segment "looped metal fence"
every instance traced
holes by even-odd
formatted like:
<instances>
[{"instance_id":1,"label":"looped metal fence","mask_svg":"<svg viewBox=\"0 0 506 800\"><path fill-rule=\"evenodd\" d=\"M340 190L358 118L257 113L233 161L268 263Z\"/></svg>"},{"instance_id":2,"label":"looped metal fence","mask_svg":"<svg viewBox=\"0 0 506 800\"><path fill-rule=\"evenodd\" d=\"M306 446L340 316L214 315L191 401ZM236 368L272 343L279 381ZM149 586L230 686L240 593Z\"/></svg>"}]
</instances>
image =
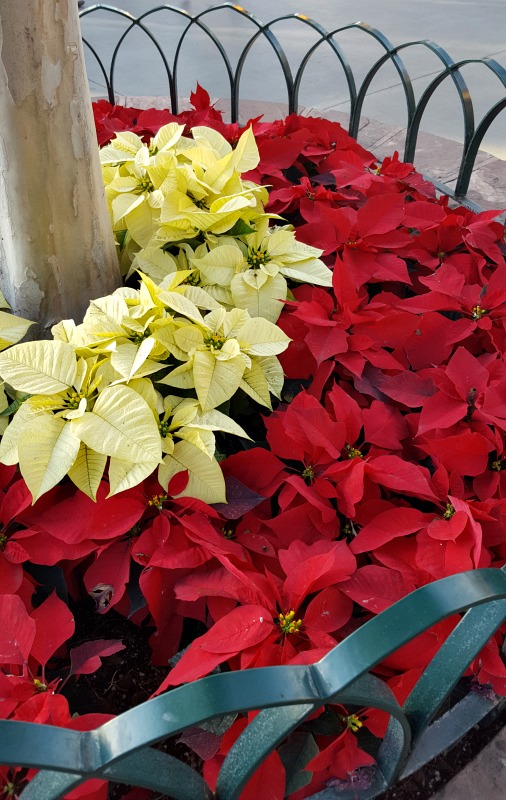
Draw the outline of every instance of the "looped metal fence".
<instances>
[{"instance_id":1,"label":"looped metal fence","mask_svg":"<svg viewBox=\"0 0 506 800\"><path fill-rule=\"evenodd\" d=\"M33 767L41 769L22 792L22 800L57 800L92 777L151 789L176 800L237 800L247 782L264 760L317 709L329 704L378 708L390 714L390 722L376 758L377 763L367 789L342 789L332 785L312 796L312 800L370 800L453 744L491 710L495 701L473 691L433 723L435 716L471 662L506 619L506 568L500 569L480 569L448 577L418 589L363 625L315 664L307 666L277 666L214 675L172 690L129 710L94 731L82 732L17 721L0 721L0 764ZM156 742L222 715L261 709L229 752L221 768L215 795L197 772L171 756L151 747ZM466 612L425 670L401 708L389 688L369 671L398 649L440 621L462 611ZM288 774L286 797L308 782L299 762L298 771Z\"/></svg>"},{"instance_id":2,"label":"looped metal fence","mask_svg":"<svg viewBox=\"0 0 506 800\"><path fill-rule=\"evenodd\" d=\"M119 8L99 3L83 10L80 17L101 13L124 20L125 25L114 47L108 65L98 53L97 44L88 41L84 30L83 41L103 80L109 101L114 104L116 96L118 58L131 44L133 31L142 32L149 40L159 57L167 83L167 95L172 113L178 113L178 89L184 53L191 47L191 34L197 30L211 46L213 64L220 63L225 72L231 111L231 122L237 122L240 113L241 83L244 69L254 56L254 46L263 41L272 54L286 91L287 113L298 113L301 85L315 56L329 49L344 82L350 111L349 134L358 138L363 108L373 81L386 64L393 66L404 94L407 119L403 160L412 163L415 157L420 127L429 103L443 84L452 83L461 107L463 130L463 147L458 176L454 189L443 186L443 191L456 199L465 198L478 152L486 134L497 117L506 107L506 69L493 58L453 60L445 50L433 41L419 40L393 45L383 33L363 22L357 22L329 30L303 14L285 14L265 24L238 4L223 3L193 16L186 11L169 5L159 5L136 17ZM472 65L481 65L492 79L498 79L501 97L484 115L478 123L475 119L475 106L461 68ZM382 52L359 83L354 73L350 59L336 37L351 30L373 39ZM418 47L430 52L440 65L440 71L431 79L417 102L411 76L405 61L406 54ZM294 66L290 61L287 43L283 44L276 30L285 22L296 24L298 30L310 31L315 40ZM240 17L246 27L234 30L234 38L239 40L239 32L245 39L233 62L227 43L212 27L212 21L225 11ZM155 34L150 26L157 14L168 14L182 26L175 38ZM206 58L206 53L199 50L199 60ZM263 79L271 81L273 76L270 71Z\"/></svg>"}]
</instances>

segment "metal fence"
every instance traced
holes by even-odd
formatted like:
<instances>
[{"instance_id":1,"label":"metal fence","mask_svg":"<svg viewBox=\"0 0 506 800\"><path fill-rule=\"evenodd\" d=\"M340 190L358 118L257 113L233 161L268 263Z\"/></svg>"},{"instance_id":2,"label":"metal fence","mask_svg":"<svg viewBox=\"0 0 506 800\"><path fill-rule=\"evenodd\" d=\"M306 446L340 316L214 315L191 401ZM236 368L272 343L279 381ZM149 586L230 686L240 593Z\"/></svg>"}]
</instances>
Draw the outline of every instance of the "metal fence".
<instances>
[{"instance_id":1,"label":"metal fence","mask_svg":"<svg viewBox=\"0 0 506 800\"><path fill-rule=\"evenodd\" d=\"M129 710L94 731L82 732L25 722L0 721L0 764L40 768L22 793L22 800L57 800L92 777L151 789L176 800L237 800L250 777L267 756L315 711L330 703L378 708L390 714L388 729L377 756L377 766L366 789L331 786L312 796L312 800L370 800L456 742L493 708L495 702L482 693L473 691L433 723L435 716L470 663L506 618L506 567L502 569L481 569L444 578L413 592L362 626L313 666L275 666L214 675L172 690ZM221 768L215 795L195 769L149 746L193 726L227 714L261 709L232 747ZM462 611L466 612L426 669L401 708L385 683L368 672L392 653L441 620ZM303 763L299 763L298 770L287 775L287 796L300 787Z\"/></svg>"},{"instance_id":2,"label":"metal fence","mask_svg":"<svg viewBox=\"0 0 506 800\"><path fill-rule=\"evenodd\" d=\"M275 65L286 89L286 101L289 113L298 111L301 86L315 55L327 48L344 82L350 111L349 134L358 139L363 108L374 79L386 64L392 65L402 86L406 107L407 121L403 159L411 164L415 157L420 127L429 103L443 84L452 83L460 104L462 113L463 146L458 177L454 189L443 186L442 191L459 200L466 196L479 148L492 124L506 107L506 69L493 58L453 60L443 48L430 40L417 40L393 46L384 34L367 24L358 21L329 31L317 22L301 14L285 14L265 24L239 5L224 3L193 16L184 10L168 5L159 5L137 17L119 8L99 3L83 10L80 17L101 13L124 19L125 25L107 62L99 53L97 43L88 41L84 34L83 41L101 76L110 102L115 103L118 60L131 44L133 32L143 32L158 55L167 83L167 94L173 114L178 112L178 91L184 54L191 45L191 36L197 29L211 47L213 64L220 63L226 73L232 121L238 121L241 99L241 81L246 64L251 61L254 47L262 40L273 55ZM475 106L461 68L472 64L483 66L492 80L499 80L501 97L484 115L478 123L475 118ZM355 31L374 40L382 54L370 67L360 83L355 76L349 56L336 37L346 31ZM440 71L433 76L417 101L405 57L415 48L424 48L440 63ZM314 40L295 65L288 52L288 42L283 44L276 31L286 20L311 33ZM238 24L235 38L239 40L239 28L244 43L233 59L227 48L231 46L212 27L213 18L226 10L248 24L245 30ZM163 11L183 25L176 37L156 36L151 26L155 15ZM272 59L264 81L272 81ZM199 52L199 59L208 57L207 47L205 52Z\"/></svg>"}]
</instances>

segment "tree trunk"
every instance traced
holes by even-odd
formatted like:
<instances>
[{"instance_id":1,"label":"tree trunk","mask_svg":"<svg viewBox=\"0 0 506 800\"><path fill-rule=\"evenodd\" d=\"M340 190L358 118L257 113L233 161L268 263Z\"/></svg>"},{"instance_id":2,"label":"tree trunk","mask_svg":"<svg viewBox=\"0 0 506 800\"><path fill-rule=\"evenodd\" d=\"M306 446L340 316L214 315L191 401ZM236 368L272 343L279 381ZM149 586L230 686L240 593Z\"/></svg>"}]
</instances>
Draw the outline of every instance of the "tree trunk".
<instances>
[{"instance_id":1,"label":"tree trunk","mask_svg":"<svg viewBox=\"0 0 506 800\"><path fill-rule=\"evenodd\" d=\"M72 318L80 322L90 299L110 293L120 284L120 273L105 199L83 53L76 0L1 0L0 13L0 288L16 313L39 323L38 337L47 337L51 326L62 319Z\"/></svg>"}]
</instances>

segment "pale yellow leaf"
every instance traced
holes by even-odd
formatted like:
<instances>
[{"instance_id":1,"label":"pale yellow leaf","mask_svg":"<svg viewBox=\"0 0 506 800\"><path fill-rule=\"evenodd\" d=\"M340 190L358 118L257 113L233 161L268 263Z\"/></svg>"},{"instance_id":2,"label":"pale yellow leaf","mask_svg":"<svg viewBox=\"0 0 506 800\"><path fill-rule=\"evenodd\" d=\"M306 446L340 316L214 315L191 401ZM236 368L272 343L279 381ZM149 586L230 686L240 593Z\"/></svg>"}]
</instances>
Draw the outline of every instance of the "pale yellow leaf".
<instances>
[{"instance_id":1,"label":"pale yellow leaf","mask_svg":"<svg viewBox=\"0 0 506 800\"><path fill-rule=\"evenodd\" d=\"M114 369L124 378L129 380L136 375L147 360L156 343L154 338L148 337L142 341L139 345L129 342L118 345L115 351L111 355L111 363ZM143 371L143 375L156 371L161 366L156 362L151 362L148 372Z\"/></svg>"},{"instance_id":2,"label":"pale yellow leaf","mask_svg":"<svg viewBox=\"0 0 506 800\"><path fill-rule=\"evenodd\" d=\"M144 202L135 205L130 211L126 213L126 221L130 235L135 242L141 247L148 247L159 225L160 213L160 209L155 207L150 203Z\"/></svg>"},{"instance_id":3,"label":"pale yellow leaf","mask_svg":"<svg viewBox=\"0 0 506 800\"><path fill-rule=\"evenodd\" d=\"M143 204L146 205L144 195L140 195L128 193L123 193L116 196L112 201L111 206L113 215L112 219L114 225L131 213L138 206Z\"/></svg>"},{"instance_id":4,"label":"pale yellow leaf","mask_svg":"<svg viewBox=\"0 0 506 800\"><path fill-rule=\"evenodd\" d=\"M193 370L197 396L203 411L205 412L217 407L233 396L239 387L245 368L244 360L240 356L224 361L218 361L210 351L196 351L194 358Z\"/></svg>"},{"instance_id":5,"label":"pale yellow leaf","mask_svg":"<svg viewBox=\"0 0 506 800\"><path fill-rule=\"evenodd\" d=\"M203 321L202 315L199 310L189 299L179 292L173 292L165 291L160 293L159 298L167 307L176 312L201 325Z\"/></svg>"},{"instance_id":6,"label":"pale yellow leaf","mask_svg":"<svg viewBox=\"0 0 506 800\"><path fill-rule=\"evenodd\" d=\"M276 355L286 350L290 341L289 337L278 327L272 323L259 317L249 320L243 325L238 335L238 339L250 355L267 356Z\"/></svg>"},{"instance_id":7,"label":"pale yellow leaf","mask_svg":"<svg viewBox=\"0 0 506 800\"><path fill-rule=\"evenodd\" d=\"M191 389L195 387L193 367L193 361L188 361L173 370L157 382L158 383L181 389Z\"/></svg>"},{"instance_id":8,"label":"pale yellow leaf","mask_svg":"<svg viewBox=\"0 0 506 800\"><path fill-rule=\"evenodd\" d=\"M4 349L18 342L24 337L30 326L34 324L33 322L6 312L0 310L0 349Z\"/></svg>"},{"instance_id":9,"label":"pale yellow leaf","mask_svg":"<svg viewBox=\"0 0 506 800\"><path fill-rule=\"evenodd\" d=\"M234 167L240 173L249 171L253 169L258 165L260 158L258 149L252 128L250 126L241 136L236 146L234 153Z\"/></svg>"},{"instance_id":10,"label":"pale yellow leaf","mask_svg":"<svg viewBox=\"0 0 506 800\"><path fill-rule=\"evenodd\" d=\"M48 413L31 420L23 429L18 439L18 449L20 470L33 498L33 502L60 482L75 462L80 448L80 441L74 433L71 424L60 417Z\"/></svg>"},{"instance_id":11,"label":"pale yellow leaf","mask_svg":"<svg viewBox=\"0 0 506 800\"><path fill-rule=\"evenodd\" d=\"M272 323L276 323L282 311L287 294L287 287L286 280L279 273L262 281L263 285L258 288L254 288L244 280L243 274L239 273L232 278L231 287L233 302L237 307L248 311L251 317L262 317Z\"/></svg>"},{"instance_id":12,"label":"pale yellow leaf","mask_svg":"<svg viewBox=\"0 0 506 800\"><path fill-rule=\"evenodd\" d=\"M210 458L214 457L215 449L215 439L214 435L211 431L207 430L188 427L184 427L174 434L179 438L188 442L204 453ZM173 449L169 452L173 453Z\"/></svg>"},{"instance_id":13,"label":"pale yellow leaf","mask_svg":"<svg viewBox=\"0 0 506 800\"><path fill-rule=\"evenodd\" d=\"M269 386L265 375L262 370L261 365L254 359L251 368L245 371L239 387L254 400L264 406L271 408L271 404Z\"/></svg>"},{"instance_id":14,"label":"pale yellow leaf","mask_svg":"<svg viewBox=\"0 0 506 800\"><path fill-rule=\"evenodd\" d=\"M111 458L110 461L108 474L110 487L109 497L124 491L137 485L150 475L157 469L159 462L153 461L142 463L133 463L120 460L116 458Z\"/></svg>"},{"instance_id":15,"label":"pale yellow leaf","mask_svg":"<svg viewBox=\"0 0 506 800\"><path fill-rule=\"evenodd\" d=\"M269 387L270 393L279 398L281 397L281 392L283 388L285 377L280 363L277 357L273 356L267 357L258 357L253 360L259 365L267 381Z\"/></svg>"},{"instance_id":16,"label":"pale yellow leaf","mask_svg":"<svg viewBox=\"0 0 506 800\"><path fill-rule=\"evenodd\" d=\"M309 283L322 286L332 286L332 272L324 263L317 259L310 260L291 264L289 266L283 265L281 269L283 275L296 281L305 283Z\"/></svg>"},{"instance_id":17,"label":"pale yellow leaf","mask_svg":"<svg viewBox=\"0 0 506 800\"><path fill-rule=\"evenodd\" d=\"M197 144L210 147L216 152L217 157L223 157L230 153L232 149L228 141L217 131L208 127L202 126L196 126L191 129L191 131L193 138Z\"/></svg>"},{"instance_id":18,"label":"pale yellow leaf","mask_svg":"<svg viewBox=\"0 0 506 800\"><path fill-rule=\"evenodd\" d=\"M175 146L179 141L182 135L185 126L181 125L176 122L171 122L161 127L155 136L152 143L153 145L158 151L162 150L167 150Z\"/></svg>"},{"instance_id":19,"label":"pale yellow leaf","mask_svg":"<svg viewBox=\"0 0 506 800\"><path fill-rule=\"evenodd\" d=\"M159 284L168 274L177 271L177 264L174 258L160 248L156 247L143 248L135 257L130 270L131 275L135 270L139 270L147 275Z\"/></svg>"},{"instance_id":20,"label":"pale yellow leaf","mask_svg":"<svg viewBox=\"0 0 506 800\"><path fill-rule=\"evenodd\" d=\"M102 478L107 462L107 456L90 449L82 441L81 443L77 457L72 467L68 470L68 474L73 483L83 492L93 500L96 500L96 494Z\"/></svg>"},{"instance_id":21,"label":"pale yellow leaf","mask_svg":"<svg viewBox=\"0 0 506 800\"><path fill-rule=\"evenodd\" d=\"M226 502L226 495L224 478L220 466L214 458L210 458L201 451L186 441L180 441L175 444L173 454L166 456L159 468L158 479L163 488L167 490L170 479L176 474L184 470L188 470L189 480L187 487L179 496L185 496L194 497L208 503L219 503Z\"/></svg>"},{"instance_id":22,"label":"pale yellow leaf","mask_svg":"<svg viewBox=\"0 0 506 800\"><path fill-rule=\"evenodd\" d=\"M238 270L243 269L245 263L242 251L237 247L225 245L213 248L213 249L203 257L191 259L191 265L196 267L200 271L204 284L216 284L227 287L230 286L231 281Z\"/></svg>"},{"instance_id":23,"label":"pale yellow leaf","mask_svg":"<svg viewBox=\"0 0 506 800\"><path fill-rule=\"evenodd\" d=\"M195 418L193 422L189 423L188 427L194 426L200 429L208 429L212 431L218 430L244 438L251 439L241 426L229 417L216 409L214 409Z\"/></svg>"},{"instance_id":24,"label":"pale yellow leaf","mask_svg":"<svg viewBox=\"0 0 506 800\"><path fill-rule=\"evenodd\" d=\"M161 405L161 396L155 389L151 380L146 378L135 378L129 381L129 387L131 388L139 394L153 411L155 413Z\"/></svg>"},{"instance_id":25,"label":"pale yellow leaf","mask_svg":"<svg viewBox=\"0 0 506 800\"><path fill-rule=\"evenodd\" d=\"M9 405L10 401L5 392L3 386L0 386L0 412L5 410ZM0 418L0 436L3 435L9 423L8 416L4 416Z\"/></svg>"},{"instance_id":26,"label":"pale yellow leaf","mask_svg":"<svg viewBox=\"0 0 506 800\"><path fill-rule=\"evenodd\" d=\"M44 413L41 409L35 408L28 402L24 402L20 407L5 430L0 443L0 463L7 465L13 465L18 463L19 459L18 449L17 445L20 434L33 418L40 416Z\"/></svg>"},{"instance_id":27,"label":"pale yellow leaf","mask_svg":"<svg viewBox=\"0 0 506 800\"><path fill-rule=\"evenodd\" d=\"M74 349L71 345L61 341L50 340L21 343L10 348L5 352L0 354L0 376L16 390L32 394L54 394L64 391L73 385L76 375L77 361Z\"/></svg>"},{"instance_id":28,"label":"pale yellow leaf","mask_svg":"<svg viewBox=\"0 0 506 800\"><path fill-rule=\"evenodd\" d=\"M10 309L11 307L10 305L1 291L0 292L0 308L5 308Z\"/></svg>"},{"instance_id":29,"label":"pale yellow leaf","mask_svg":"<svg viewBox=\"0 0 506 800\"><path fill-rule=\"evenodd\" d=\"M204 336L201 330L195 326L183 325L180 329L174 332L174 339L177 346L183 351L187 353L198 347L201 347L204 343ZM207 322L203 320L202 325L207 324Z\"/></svg>"},{"instance_id":30,"label":"pale yellow leaf","mask_svg":"<svg viewBox=\"0 0 506 800\"><path fill-rule=\"evenodd\" d=\"M188 285L184 287L184 296L198 307L207 310L211 310L219 308L219 304L213 296L208 291L201 287Z\"/></svg>"},{"instance_id":31,"label":"pale yellow leaf","mask_svg":"<svg viewBox=\"0 0 506 800\"><path fill-rule=\"evenodd\" d=\"M100 453L133 463L143 463L161 460L160 434L152 411L140 395L129 387L118 385L103 390L97 400L92 412L86 412L84 416L71 422L75 433L88 447Z\"/></svg>"}]
</instances>

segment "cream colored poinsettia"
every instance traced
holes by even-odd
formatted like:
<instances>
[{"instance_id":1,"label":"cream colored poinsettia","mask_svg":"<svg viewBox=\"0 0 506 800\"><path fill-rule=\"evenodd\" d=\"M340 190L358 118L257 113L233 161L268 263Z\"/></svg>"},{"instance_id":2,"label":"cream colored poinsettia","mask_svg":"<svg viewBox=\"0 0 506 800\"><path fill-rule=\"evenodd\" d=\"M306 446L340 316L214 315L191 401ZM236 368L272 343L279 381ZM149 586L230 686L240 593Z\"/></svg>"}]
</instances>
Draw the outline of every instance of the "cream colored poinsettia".
<instances>
[{"instance_id":1,"label":"cream colored poinsettia","mask_svg":"<svg viewBox=\"0 0 506 800\"><path fill-rule=\"evenodd\" d=\"M241 173L256 167L260 158L251 128L244 132L234 149L217 131L203 127L194 127L191 138L182 136L183 126L172 123L163 127L147 146L138 136L130 132L119 133L101 152L103 174L112 222L120 250L122 266L126 266L139 249L195 238L205 231L221 233L231 230L240 220L246 225L264 214L263 206L268 196L265 188L241 178Z\"/></svg>"},{"instance_id":2,"label":"cream colored poinsettia","mask_svg":"<svg viewBox=\"0 0 506 800\"><path fill-rule=\"evenodd\" d=\"M83 491L94 497L105 468L107 456L111 457L111 465L117 460L129 466L126 473L135 468L135 477L150 475L161 461L162 457L159 432L150 407L135 390L126 386L108 386L98 393L97 359L78 358L72 345L58 340L30 342L13 347L0 355L0 373L6 382L16 390L30 395L20 407L7 428L0 444L0 462L7 464L19 463L22 474L35 500L61 481L67 473Z\"/></svg>"},{"instance_id":3,"label":"cream colored poinsettia","mask_svg":"<svg viewBox=\"0 0 506 800\"><path fill-rule=\"evenodd\" d=\"M183 324L174 335L175 342L187 358L186 362L172 371L160 382L167 385L186 389L194 388L203 412L212 410L231 398L235 393L240 388L263 405L271 408L270 391L279 392L278 376L272 366L271 358L286 350L289 339L278 327L261 318L252 319L247 311L236 309L228 312L221 308L206 314L202 326Z\"/></svg>"},{"instance_id":4,"label":"cream colored poinsettia","mask_svg":"<svg viewBox=\"0 0 506 800\"><path fill-rule=\"evenodd\" d=\"M332 272L319 258L322 251L296 240L292 226L270 227L268 219L260 219L255 222L255 232L238 237L208 237L208 246L204 252L196 252L189 264L199 272L201 285L211 294L230 306L248 310L251 316L261 316L272 322L277 322L288 293L287 279L324 286L332 286Z\"/></svg>"},{"instance_id":5,"label":"cream colored poinsettia","mask_svg":"<svg viewBox=\"0 0 506 800\"><path fill-rule=\"evenodd\" d=\"M216 408L241 389L265 405L270 405L270 392L279 395L284 377L276 356L286 348L289 339L278 327L262 319L252 319L245 310L226 311L201 288L183 283L192 271L176 269L158 285L142 273L139 289L125 287L92 302L80 326L67 319L53 327L53 340L15 345L0 355L0 377L22 400L0 442L0 462L18 465L35 500L67 476L93 499L107 467L111 495L132 487L159 468L159 478L164 486L181 468L189 471L189 481L185 492L208 502L225 502L225 484L216 458L214 431L246 437L242 428ZM196 397L163 397L155 387L166 385L195 390Z\"/></svg>"}]
</instances>

